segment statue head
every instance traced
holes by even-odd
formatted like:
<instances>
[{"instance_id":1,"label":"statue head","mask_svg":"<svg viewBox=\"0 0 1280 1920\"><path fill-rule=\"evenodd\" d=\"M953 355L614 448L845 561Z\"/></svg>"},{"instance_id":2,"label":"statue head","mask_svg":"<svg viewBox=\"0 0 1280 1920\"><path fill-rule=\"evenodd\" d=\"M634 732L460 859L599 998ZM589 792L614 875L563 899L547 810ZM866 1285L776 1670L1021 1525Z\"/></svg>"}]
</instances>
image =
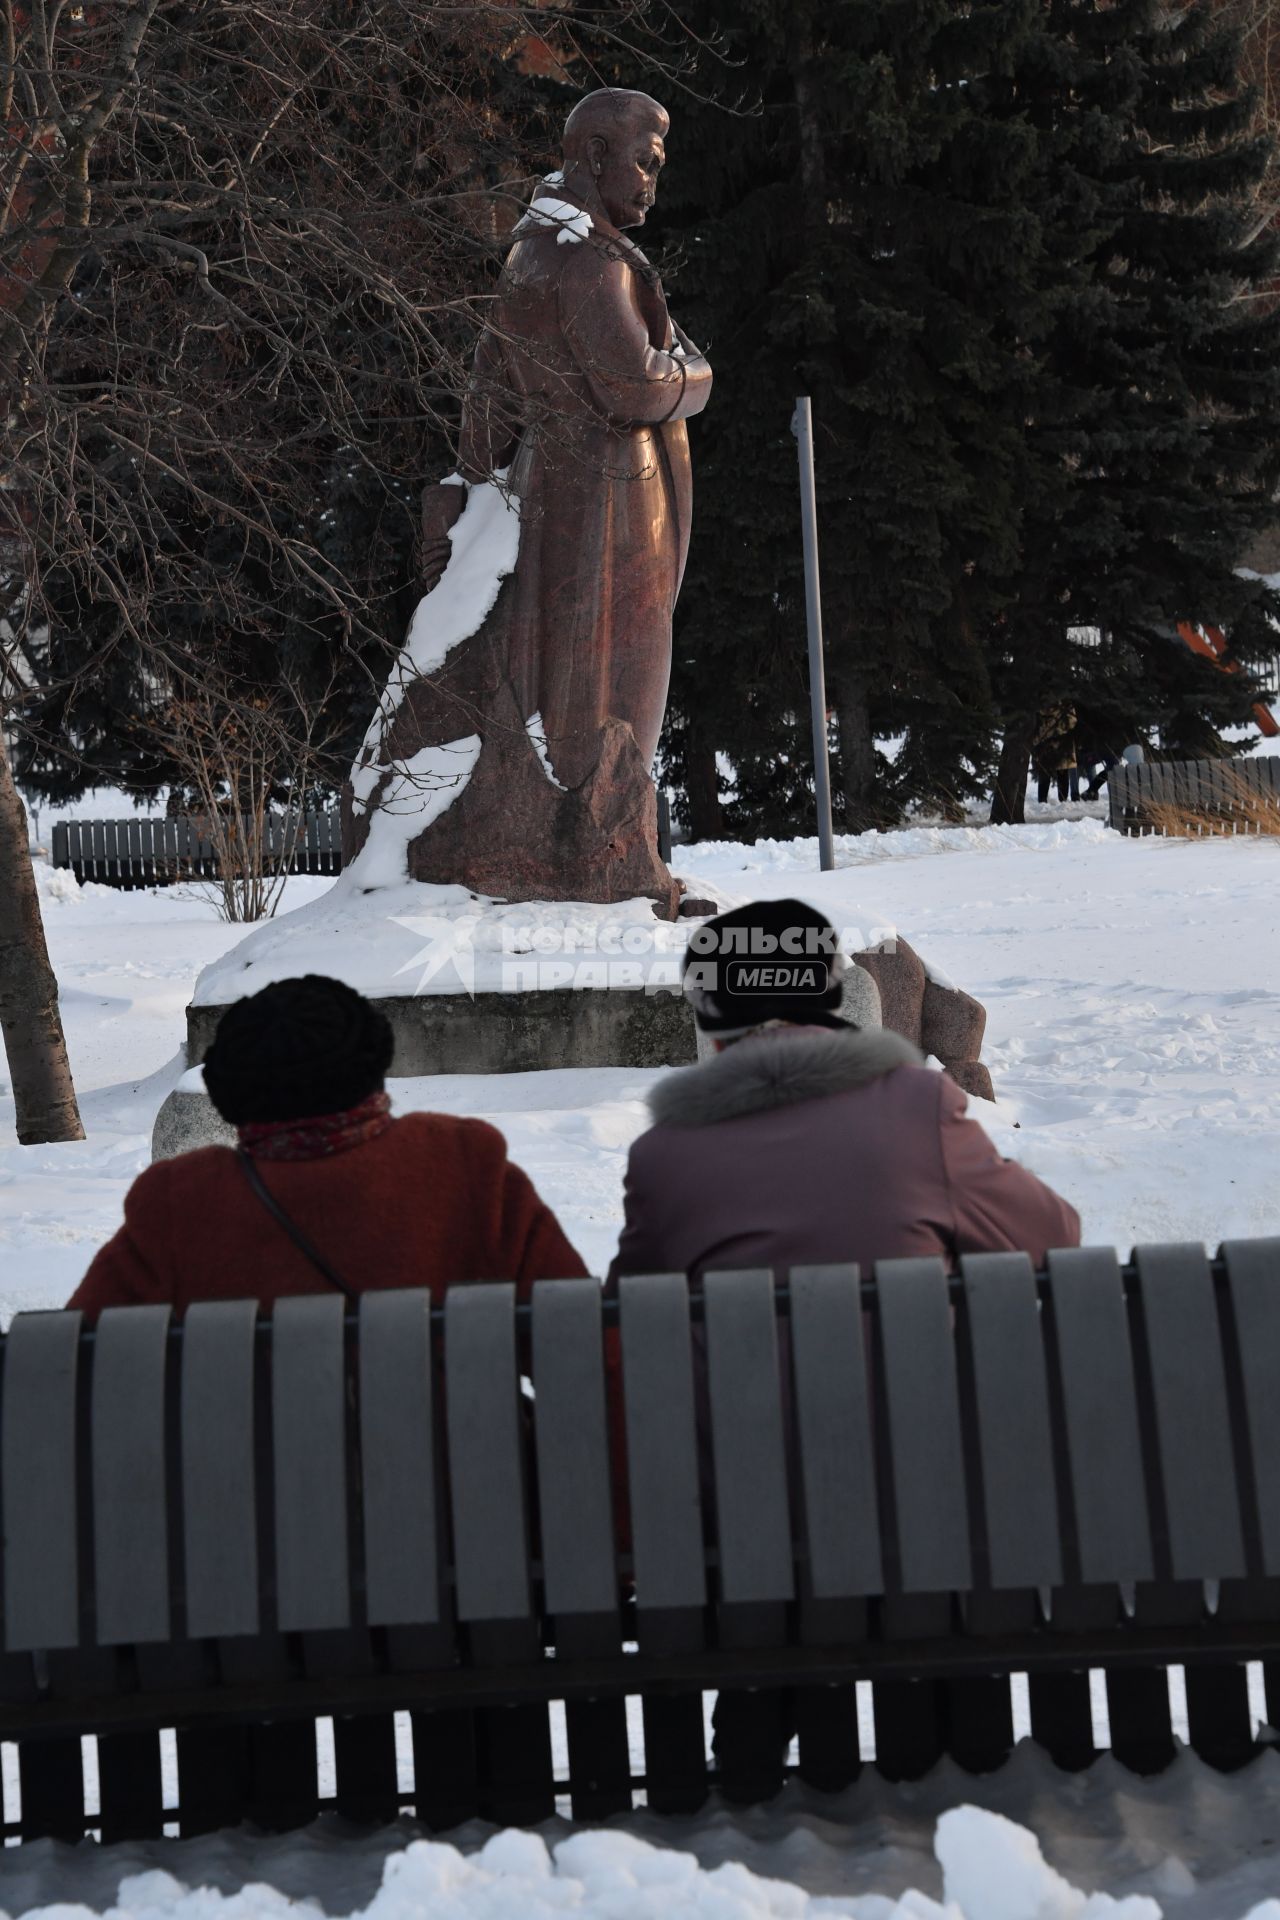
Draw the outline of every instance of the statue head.
<instances>
[{"instance_id":1,"label":"statue head","mask_svg":"<svg viewBox=\"0 0 1280 1920\"><path fill-rule=\"evenodd\" d=\"M588 202L597 198L609 222L620 229L642 225L655 201L658 175L665 161L664 138L669 126L669 115L657 101L642 93L621 89L601 89L583 98L573 109L565 125L563 143L566 183Z\"/></svg>"}]
</instances>

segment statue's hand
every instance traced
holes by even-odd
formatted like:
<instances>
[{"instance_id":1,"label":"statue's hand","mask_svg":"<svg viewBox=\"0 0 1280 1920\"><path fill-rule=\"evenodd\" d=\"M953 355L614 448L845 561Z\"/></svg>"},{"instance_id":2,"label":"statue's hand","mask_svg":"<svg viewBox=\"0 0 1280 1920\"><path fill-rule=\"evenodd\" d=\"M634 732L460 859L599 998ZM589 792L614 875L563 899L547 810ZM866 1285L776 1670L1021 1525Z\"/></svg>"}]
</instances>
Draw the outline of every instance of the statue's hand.
<instances>
[{"instance_id":1,"label":"statue's hand","mask_svg":"<svg viewBox=\"0 0 1280 1920\"><path fill-rule=\"evenodd\" d=\"M449 531L456 524L466 503L466 487L453 483L442 483L424 488L421 513L421 536L419 548L419 576L423 593L430 593L438 583L448 563L451 553Z\"/></svg>"},{"instance_id":2,"label":"statue's hand","mask_svg":"<svg viewBox=\"0 0 1280 1920\"><path fill-rule=\"evenodd\" d=\"M689 359L701 360L705 358L701 351L692 341L679 324L672 320L673 344L672 350Z\"/></svg>"}]
</instances>

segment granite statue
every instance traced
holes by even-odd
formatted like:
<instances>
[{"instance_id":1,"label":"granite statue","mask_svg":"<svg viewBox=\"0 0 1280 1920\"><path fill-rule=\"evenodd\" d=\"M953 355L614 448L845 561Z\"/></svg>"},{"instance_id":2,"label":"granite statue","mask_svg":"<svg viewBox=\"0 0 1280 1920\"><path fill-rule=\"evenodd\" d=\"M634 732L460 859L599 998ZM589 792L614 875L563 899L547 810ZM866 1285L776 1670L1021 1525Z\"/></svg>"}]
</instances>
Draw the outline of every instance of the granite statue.
<instances>
[{"instance_id":1,"label":"granite statue","mask_svg":"<svg viewBox=\"0 0 1280 1920\"><path fill-rule=\"evenodd\" d=\"M404 817L409 876L456 883L507 899L615 900L649 894L664 917L676 913L679 891L658 854L652 764L663 720L670 672L672 618L689 550L691 479L687 422L707 405L713 374L706 358L670 316L660 279L627 231L642 226L656 198L669 115L649 96L610 88L580 100L565 123L562 171L541 182L518 227L478 345L464 410L457 473L423 494L421 562L425 596L353 776L348 808L348 848L357 852L378 809Z\"/></svg>"}]
</instances>

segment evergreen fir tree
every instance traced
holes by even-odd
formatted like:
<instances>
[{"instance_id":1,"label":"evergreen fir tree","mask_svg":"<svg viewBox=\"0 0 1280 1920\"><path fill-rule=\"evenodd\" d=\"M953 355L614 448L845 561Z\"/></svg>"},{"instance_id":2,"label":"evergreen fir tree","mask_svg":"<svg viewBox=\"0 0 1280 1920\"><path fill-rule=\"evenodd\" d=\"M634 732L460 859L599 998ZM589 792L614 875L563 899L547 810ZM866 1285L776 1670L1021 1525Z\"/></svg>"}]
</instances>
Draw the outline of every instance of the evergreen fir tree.
<instances>
[{"instance_id":1,"label":"evergreen fir tree","mask_svg":"<svg viewBox=\"0 0 1280 1920\"><path fill-rule=\"evenodd\" d=\"M1021 187L1036 158L1023 128L988 109L972 78L1003 64L1037 15L1023 0L990 0L959 15L941 0L843 0L833 7L761 6L727 37L737 65L720 85L758 88L759 111L733 117L720 99L682 110L673 132L676 184L664 222L682 241L676 303L716 365L717 389L696 433L697 523L685 595L679 608L668 765L688 791L695 831L718 825L707 764L719 746L739 775L729 819L738 832L809 825L811 800L793 775L808 768L802 572L794 445L787 430L795 395L810 392L815 416L828 685L836 726L842 823L854 827L894 817L906 799L958 807L982 780L991 750L986 632L1006 598L1015 563L1029 372L1018 341L1001 334L1000 316L1026 316L1041 238ZM907 743L894 770L874 751L876 735L906 731Z\"/></svg>"},{"instance_id":2,"label":"evergreen fir tree","mask_svg":"<svg viewBox=\"0 0 1280 1920\"><path fill-rule=\"evenodd\" d=\"M863 824L912 801L953 811L985 787L997 725L1004 734L1005 816L1019 817L1036 712L1069 699L1095 742L1115 749L1151 727L1185 750L1215 744L1217 726L1245 717L1255 690L1246 674L1227 677L1176 642L1179 619L1224 625L1241 664L1273 655L1272 595L1237 571L1253 536L1274 517L1278 324L1265 298L1275 256L1253 202L1268 154L1236 75L1233 34L1203 6L1172 20L1151 0L1068 0L956 10L924 0L861 0L828 8L758 6L728 37L737 66L719 85L759 91L760 113L732 118L716 99L680 112L665 226L682 244L674 298L718 369L712 404L696 429L697 527L678 628L668 758L698 832L720 830L714 750L725 752L739 775L726 820L743 833L809 824L803 612L793 446L785 430L793 392L812 392L817 426L829 688L837 722L846 825ZM906 734L892 775L872 750L882 733Z\"/></svg>"},{"instance_id":3,"label":"evergreen fir tree","mask_svg":"<svg viewBox=\"0 0 1280 1920\"><path fill-rule=\"evenodd\" d=\"M1041 344L1034 410L1026 425L1032 468L1023 513L1023 558L1016 601L991 646L1006 739L993 818L1020 818L1035 713L1065 697L1087 710L1114 748L1157 727L1165 745L1196 753L1219 747L1218 726L1246 718L1257 688L1247 671L1229 678L1177 642L1177 622L1212 623L1226 630L1240 666L1261 665L1274 655L1276 598L1262 583L1242 577L1240 563L1258 533L1272 521L1280 468L1280 322L1268 297L1278 254L1255 201L1270 149L1254 123L1254 101L1238 79L1238 40L1229 25L1202 3L1175 17L1153 0L1122 0L1114 6L1051 0L1049 37L1027 47L1018 77L1016 110L1030 116L1040 142L1046 230L1058 239L1046 258L1058 271L1054 326ZM1102 633L1102 645L1080 648L1080 631Z\"/></svg>"}]
</instances>

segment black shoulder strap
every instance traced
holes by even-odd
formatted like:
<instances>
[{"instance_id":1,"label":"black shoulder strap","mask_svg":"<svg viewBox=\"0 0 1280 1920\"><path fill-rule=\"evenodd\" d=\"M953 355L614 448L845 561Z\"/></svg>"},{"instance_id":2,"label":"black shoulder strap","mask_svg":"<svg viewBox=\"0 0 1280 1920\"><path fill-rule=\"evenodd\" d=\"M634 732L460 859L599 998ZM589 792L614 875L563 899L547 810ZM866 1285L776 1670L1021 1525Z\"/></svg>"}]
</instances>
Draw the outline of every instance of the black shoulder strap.
<instances>
[{"instance_id":1,"label":"black shoulder strap","mask_svg":"<svg viewBox=\"0 0 1280 1920\"><path fill-rule=\"evenodd\" d=\"M354 1302L358 1297L357 1292L336 1272L267 1188L252 1158L244 1148L238 1148L237 1157L252 1189L267 1210L288 1235L295 1245L314 1266L325 1280Z\"/></svg>"}]
</instances>

